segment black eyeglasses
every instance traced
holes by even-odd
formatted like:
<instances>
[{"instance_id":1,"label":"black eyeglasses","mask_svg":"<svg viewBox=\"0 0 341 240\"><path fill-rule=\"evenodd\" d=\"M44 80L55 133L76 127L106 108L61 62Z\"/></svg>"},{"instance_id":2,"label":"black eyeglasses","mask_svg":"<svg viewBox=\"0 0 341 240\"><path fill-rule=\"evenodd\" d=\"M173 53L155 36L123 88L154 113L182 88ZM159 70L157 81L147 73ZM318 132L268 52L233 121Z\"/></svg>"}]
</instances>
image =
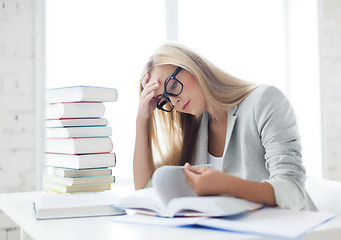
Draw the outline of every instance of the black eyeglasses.
<instances>
[{"instance_id":1,"label":"black eyeglasses","mask_svg":"<svg viewBox=\"0 0 341 240\"><path fill-rule=\"evenodd\" d=\"M174 97L180 95L183 89L183 85L177 78L176 80L176 75L183 69L180 67L178 67L169 78L165 81L164 86L164 90L163 94L158 95L157 98L159 98L158 102L156 107L161 110L168 112L172 111L174 107L170 100L168 96L172 96Z\"/></svg>"}]
</instances>

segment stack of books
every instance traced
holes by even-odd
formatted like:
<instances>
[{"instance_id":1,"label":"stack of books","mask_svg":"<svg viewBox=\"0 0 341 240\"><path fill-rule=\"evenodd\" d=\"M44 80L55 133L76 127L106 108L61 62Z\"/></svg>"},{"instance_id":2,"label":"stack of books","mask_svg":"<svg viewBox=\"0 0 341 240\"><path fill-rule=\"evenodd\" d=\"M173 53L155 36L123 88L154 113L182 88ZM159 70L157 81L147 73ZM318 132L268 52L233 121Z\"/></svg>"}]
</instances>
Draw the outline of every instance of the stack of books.
<instances>
[{"instance_id":1,"label":"stack of books","mask_svg":"<svg viewBox=\"0 0 341 240\"><path fill-rule=\"evenodd\" d=\"M112 175L112 169L116 164L116 156L113 150L113 146L111 138L112 130L104 116L105 109L104 102L115 102L117 99L117 91L113 88L108 88L88 86L75 86L73 87L55 88L46 90L46 100L47 104L46 115L45 166L43 178L43 187L47 192L66 193L103 191L111 189L111 184L115 182L115 176Z\"/></svg>"}]
</instances>

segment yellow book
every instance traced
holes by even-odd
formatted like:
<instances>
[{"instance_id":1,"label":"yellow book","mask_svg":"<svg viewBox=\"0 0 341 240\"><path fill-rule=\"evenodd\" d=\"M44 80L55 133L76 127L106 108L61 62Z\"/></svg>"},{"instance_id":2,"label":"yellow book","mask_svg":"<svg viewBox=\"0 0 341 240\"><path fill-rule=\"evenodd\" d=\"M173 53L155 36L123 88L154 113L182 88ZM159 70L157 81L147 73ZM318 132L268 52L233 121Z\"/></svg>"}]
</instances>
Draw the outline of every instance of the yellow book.
<instances>
[{"instance_id":1,"label":"yellow book","mask_svg":"<svg viewBox=\"0 0 341 240\"><path fill-rule=\"evenodd\" d=\"M112 189L111 188L111 184L110 183L103 184L99 184L79 185L69 186L53 183L43 182L43 189L46 190L52 190L63 193L67 193L84 192L103 191Z\"/></svg>"},{"instance_id":2,"label":"yellow book","mask_svg":"<svg viewBox=\"0 0 341 240\"><path fill-rule=\"evenodd\" d=\"M59 184L69 186L81 185L96 184L110 183L114 183L115 179L115 177L111 175L109 176L98 176L78 177L63 177L51 175L46 175L46 173L43 177L43 182Z\"/></svg>"}]
</instances>

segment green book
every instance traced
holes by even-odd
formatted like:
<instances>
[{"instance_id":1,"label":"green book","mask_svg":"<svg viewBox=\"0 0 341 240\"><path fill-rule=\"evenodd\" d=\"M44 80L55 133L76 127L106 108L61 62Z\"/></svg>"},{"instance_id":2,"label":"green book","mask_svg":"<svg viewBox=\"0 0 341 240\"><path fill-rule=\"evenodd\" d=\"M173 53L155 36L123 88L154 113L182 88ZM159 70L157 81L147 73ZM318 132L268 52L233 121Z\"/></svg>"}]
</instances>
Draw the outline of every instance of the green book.
<instances>
[{"instance_id":1,"label":"green book","mask_svg":"<svg viewBox=\"0 0 341 240\"><path fill-rule=\"evenodd\" d=\"M51 183L69 186L82 185L98 184L102 184L106 183L106 184L115 182L115 176L98 176L78 177L63 177L52 175L44 175L43 178L43 182L46 183Z\"/></svg>"}]
</instances>

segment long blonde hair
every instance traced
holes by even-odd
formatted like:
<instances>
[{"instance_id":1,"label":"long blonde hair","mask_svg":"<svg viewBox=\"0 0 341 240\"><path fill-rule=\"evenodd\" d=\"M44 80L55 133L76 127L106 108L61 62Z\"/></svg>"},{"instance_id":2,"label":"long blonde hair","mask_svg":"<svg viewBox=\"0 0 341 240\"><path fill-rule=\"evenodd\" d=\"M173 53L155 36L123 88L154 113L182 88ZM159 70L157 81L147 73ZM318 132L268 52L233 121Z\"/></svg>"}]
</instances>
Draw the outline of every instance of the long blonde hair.
<instances>
[{"instance_id":1,"label":"long blonde hair","mask_svg":"<svg viewBox=\"0 0 341 240\"><path fill-rule=\"evenodd\" d=\"M155 66L166 65L170 65L179 66L186 70L193 75L201 87L205 99L206 107L210 106L214 106L215 112L210 112L213 118L224 110L226 112L228 108L235 106L242 102L255 87L254 85L234 77L219 69L207 60L193 51L182 45L175 43L167 43L158 48L156 52L150 57L143 71L140 82L140 93L143 89L142 84L142 80L146 73L150 73ZM192 156L194 151L197 135L197 131L202 117L179 112L175 110L171 112L167 112L156 110L151 115L149 121L148 130L149 134L148 139L148 144L150 152L150 159L154 169L162 165L182 165L186 162L193 162Z\"/></svg>"}]
</instances>

